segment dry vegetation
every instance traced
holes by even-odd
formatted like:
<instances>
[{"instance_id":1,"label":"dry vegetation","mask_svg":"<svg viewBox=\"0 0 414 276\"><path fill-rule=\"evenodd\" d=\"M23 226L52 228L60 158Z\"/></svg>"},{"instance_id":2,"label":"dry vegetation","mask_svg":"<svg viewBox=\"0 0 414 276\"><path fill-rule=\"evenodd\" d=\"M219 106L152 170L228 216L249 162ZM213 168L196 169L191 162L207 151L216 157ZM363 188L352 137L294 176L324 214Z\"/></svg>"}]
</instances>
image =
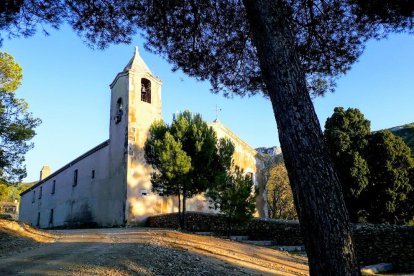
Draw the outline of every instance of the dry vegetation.
<instances>
[{"instance_id":1,"label":"dry vegetation","mask_svg":"<svg viewBox=\"0 0 414 276\"><path fill-rule=\"evenodd\" d=\"M19 222L8 220L0 219L0 257L25 250L29 248L33 248L43 243L47 243L55 241L58 235L56 235L35 229L26 224Z\"/></svg>"}]
</instances>

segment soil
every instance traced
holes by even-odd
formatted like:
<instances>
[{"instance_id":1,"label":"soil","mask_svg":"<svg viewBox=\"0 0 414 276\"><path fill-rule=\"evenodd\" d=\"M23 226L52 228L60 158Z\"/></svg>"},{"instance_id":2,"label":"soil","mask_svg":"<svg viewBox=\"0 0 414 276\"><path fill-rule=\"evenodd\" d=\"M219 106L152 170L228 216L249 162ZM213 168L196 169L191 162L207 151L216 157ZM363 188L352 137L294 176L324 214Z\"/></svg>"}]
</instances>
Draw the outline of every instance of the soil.
<instances>
[{"instance_id":1,"label":"soil","mask_svg":"<svg viewBox=\"0 0 414 276\"><path fill-rule=\"evenodd\" d=\"M55 234L49 233L35 229L26 224L18 222L12 220L0 219L0 257L7 255L14 254L32 248L39 246L39 244L53 242L59 237Z\"/></svg>"},{"instance_id":2,"label":"soil","mask_svg":"<svg viewBox=\"0 0 414 276\"><path fill-rule=\"evenodd\" d=\"M296 275L308 275L308 268L306 258L301 256L294 256L287 253L268 248L245 244L213 237L188 234L172 230L166 230L142 228L120 228L50 231L39 231L29 228L32 237L17 237L16 233L12 235L8 232L8 241L0 243L0 266L0 275L149 275ZM24 247L17 250L11 241L14 235L20 240L19 246ZM0 220L0 233L4 233L4 228Z\"/></svg>"}]
</instances>

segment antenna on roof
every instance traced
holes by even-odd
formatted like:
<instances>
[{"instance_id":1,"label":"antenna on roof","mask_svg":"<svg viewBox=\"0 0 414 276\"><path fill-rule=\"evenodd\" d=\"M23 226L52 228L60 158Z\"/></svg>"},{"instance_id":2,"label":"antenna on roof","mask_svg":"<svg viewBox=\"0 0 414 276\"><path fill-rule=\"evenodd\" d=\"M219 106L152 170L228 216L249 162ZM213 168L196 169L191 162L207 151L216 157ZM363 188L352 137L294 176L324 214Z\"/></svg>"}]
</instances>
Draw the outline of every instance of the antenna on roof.
<instances>
[{"instance_id":1,"label":"antenna on roof","mask_svg":"<svg viewBox=\"0 0 414 276\"><path fill-rule=\"evenodd\" d=\"M219 118L219 112L223 111L222 110L221 107L220 109L216 103L215 113L216 111L216 120L215 118L214 122L218 122L219 121L218 116Z\"/></svg>"}]
</instances>

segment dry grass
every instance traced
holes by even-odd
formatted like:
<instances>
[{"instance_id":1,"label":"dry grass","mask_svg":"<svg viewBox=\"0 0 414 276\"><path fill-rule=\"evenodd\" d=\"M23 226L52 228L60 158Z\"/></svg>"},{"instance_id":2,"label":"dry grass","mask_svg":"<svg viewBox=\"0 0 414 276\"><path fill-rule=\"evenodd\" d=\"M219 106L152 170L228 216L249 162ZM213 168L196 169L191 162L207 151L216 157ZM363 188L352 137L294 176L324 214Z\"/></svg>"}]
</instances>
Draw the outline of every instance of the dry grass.
<instances>
[{"instance_id":1,"label":"dry grass","mask_svg":"<svg viewBox=\"0 0 414 276\"><path fill-rule=\"evenodd\" d=\"M55 241L57 237L57 235L38 230L28 225L23 223L10 220L0 219L0 256L8 255L14 253L22 251L26 249L35 247L42 243L47 243Z\"/></svg>"}]
</instances>

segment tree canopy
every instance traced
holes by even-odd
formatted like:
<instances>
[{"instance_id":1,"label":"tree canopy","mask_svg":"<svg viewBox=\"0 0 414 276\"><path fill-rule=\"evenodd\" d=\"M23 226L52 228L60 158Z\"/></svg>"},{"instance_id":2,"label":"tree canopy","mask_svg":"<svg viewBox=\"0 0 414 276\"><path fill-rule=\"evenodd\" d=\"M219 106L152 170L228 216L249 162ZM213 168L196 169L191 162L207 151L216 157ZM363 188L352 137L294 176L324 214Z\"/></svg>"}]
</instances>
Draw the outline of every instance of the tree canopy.
<instances>
[{"instance_id":1,"label":"tree canopy","mask_svg":"<svg viewBox=\"0 0 414 276\"><path fill-rule=\"evenodd\" d=\"M346 110L341 107L335 107L333 115L326 120L325 127L324 137L332 158L335 164L335 167L341 182L345 200L350 217L352 221L358 221L358 212L362 209L360 195L367 187L369 180L369 168L365 156L366 148L368 144L368 139L371 132L370 127L370 122L364 118L364 115L357 109L350 108Z\"/></svg>"},{"instance_id":2,"label":"tree canopy","mask_svg":"<svg viewBox=\"0 0 414 276\"><path fill-rule=\"evenodd\" d=\"M181 207L184 215L180 219L181 226L183 227L185 213L186 199L206 191L207 189L225 181L231 162L234 147L230 141L223 139L217 140L214 130L203 121L200 114L191 114L188 110L182 113L176 114L171 125L167 125L161 121L153 123L150 129L150 136L146 143L144 148L146 161L154 168L151 178L152 186L152 190L163 196L168 196L173 195L178 196L179 204L179 212L181 215Z\"/></svg>"},{"instance_id":3,"label":"tree canopy","mask_svg":"<svg viewBox=\"0 0 414 276\"><path fill-rule=\"evenodd\" d=\"M25 158L24 154L34 146L30 141L35 135L34 128L40 124L40 120L33 117L28 111L28 105L24 100L16 98L14 93L21 83L22 75L22 69L14 60L12 56L4 52L0 52L0 182L18 182L26 176L26 169L24 163Z\"/></svg>"},{"instance_id":4,"label":"tree canopy","mask_svg":"<svg viewBox=\"0 0 414 276\"><path fill-rule=\"evenodd\" d=\"M234 226L244 226L252 218L256 208L256 202L257 190L255 190L253 179L250 174L245 174L243 170L236 166L227 174L227 175L223 181L216 183L210 187L206 193L213 208L220 211L225 216L227 220L228 235L230 235Z\"/></svg>"},{"instance_id":5,"label":"tree canopy","mask_svg":"<svg viewBox=\"0 0 414 276\"><path fill-rule=\"evenodd\" d=\"M366 207L367 213L367 221L375 223L396 223L400 224L405 223L414 218L413 206L406 206L404 202L408 201L414 187L414 178L409 179L414 168L414 160L411 156L410 148L405 144L402 138L396 136L387 130L374 132L370 137L368 148L367 158L370 169L370 183L367 193L363 199L368 203Z\"/></svg>"},{"instance_id":6,"label":"tree canopy","mask_svg":"<svg viewBox=\"0 0 414 276\"><path fill-rule=\"evenodd\" d=\"M297 219L297 214L295 209L293 197L291 189L289 182L288 173L285 166L283 162L280 162L273 165L269 170L268 174L269 174L266 185L267 197L267 201L269 213L269 217L275 219L289 219L287 220Z\"/></svg>"},{"instance_id":7,"label":"tree canopy","mask_svg":"<svg viewBox=\"0 0 414 276\"><path fill-rule=\"evenodd\" d=\"M252 41L252 36L243 1L232 0L228 1L194 0L177 1L151 0L127 1L108 0L86 1L73 0L47 1L34 0L24 1L7 0L3 2L2 17L0 28L7 37L31 36L40 28L47 34L47 27L58 28L66 22L92 47L104 48L111 44L130 43L134 35L140 33L146 38L146 48L167 58L174 66L174 70L180 69L189 75L202 80L210 80L214 92L222 91L226 95L230 96L232 92L241 95L250 95L266 91L256 50ZM408 0L372 1L350 0L345 1L331 0L327 1L311 0L287 0L280 3L289 15L289 23L295 35L295 46L307 77L309 90L316 95L323 94L334 89L336 78L348 71L364 50L364 43L367 39L384 37L391 32L400 32L413 29L413 18L414 4Z\"/></svg>"},{"instance_id":8,"label":"tree canopy","mask_svg":"<svg viewBox=\"0 0 414 276\"><path fill-rule=\"evenodd\" d=\"M0 182L0 201L7 202L14 202L15 200L19 201L20 199L20 193L21 193L29 188L35 184L35 182L29 183L19 183L16 185L8 185Z\"/></svg>"},{"instance_id":9,"label":"tree canopy","mask_svg":"<svg viewBox=\"0 0 414 276\"><path fill-rule=\"evenodd\" d=\"M414 160L411 156L410 149L401 138L396 136L387 130L371 133L370 123L358 109L337 107L331 117L327 119L325 126L325 138L341 182L347 208L351 218L355 222L386 223L406 223L414 217L413 207L409 206L408 201L414 187L414 180L410 175L414 168Z\"/></svg>"},{"instance_id":10,"label":"tree canopy","mask_svg":"<svg viewBox=\"0 0 414 276\"><path fill-rule=\"evenodd\" d=\"M406 144L410 147L412 156L414 157L414 123L410 123L400 127L399 128L395 130L391 130L393 133L394 134L402 138Z\"/></svg>"}]
</instances>

